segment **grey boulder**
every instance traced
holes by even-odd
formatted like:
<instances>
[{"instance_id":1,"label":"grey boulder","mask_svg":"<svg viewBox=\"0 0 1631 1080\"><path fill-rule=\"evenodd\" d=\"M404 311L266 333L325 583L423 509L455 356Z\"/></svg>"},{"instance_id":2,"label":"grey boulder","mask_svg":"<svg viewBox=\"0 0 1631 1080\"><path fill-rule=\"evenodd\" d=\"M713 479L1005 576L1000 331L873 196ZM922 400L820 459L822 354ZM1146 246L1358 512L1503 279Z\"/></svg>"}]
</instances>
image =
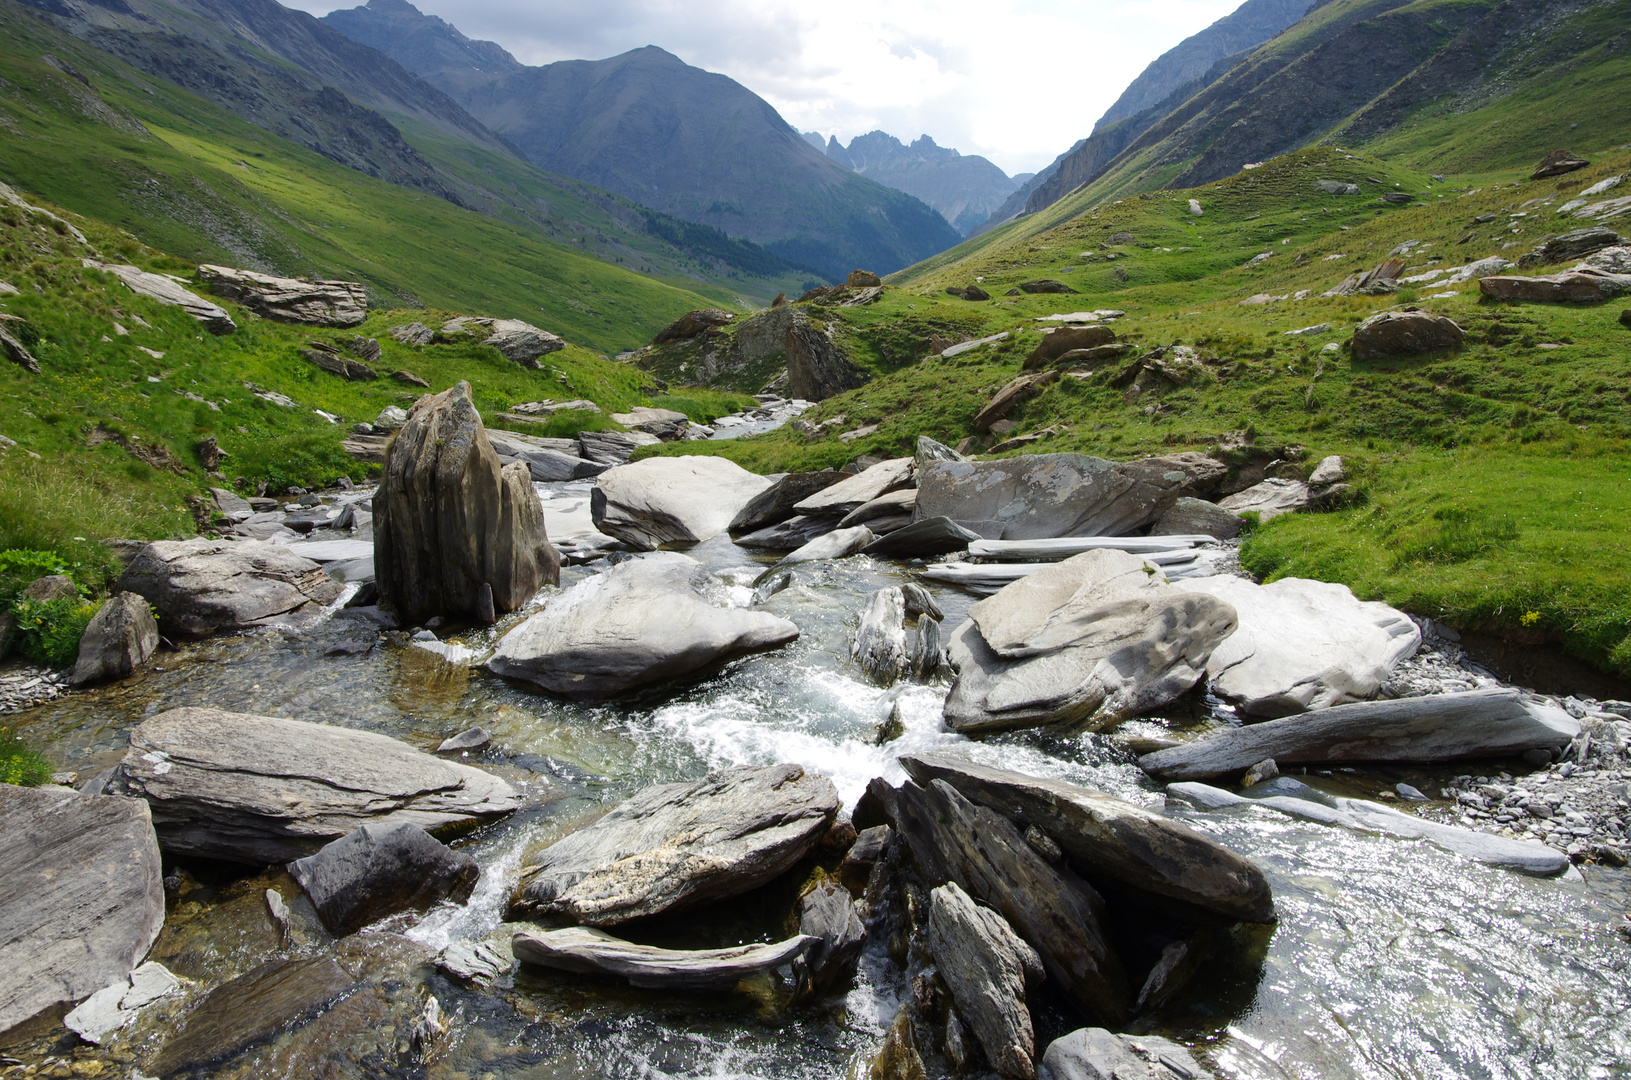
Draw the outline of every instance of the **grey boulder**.
<instances>
[{"instance_id":1,"label":"grey boulder","mask_svg":"<svg viewBox=\"0 0 1631 1080\"><path fill-rule=\"evenodd\" d=\"M491 333L484 343L497 349L508 359L524 367L537 368L541 366L538 362L541 357L565 348L566 343L558 336L519 320L507 319L496 319L490 323Z\"/></svg>"},{"instance_id":2,"label":"grey boulder","mask_svg":"<svg viewBox=\"0 0 1631 1080\"><path fill-rule=\"evenodd\" d=\"M889 493L862 505L844 516L838 523L842 529L881 519L896 517L903 515L910 517L914 509L917 495L916 489L906 488Z\"/></svg>"},{"instance_id":3,"label":"grey boulder","mask_svg":"<svg viewBox=\"0 0 1631 1080\"><path fill-rule=\"evenodd\" d=\"M1218 511L1238 516L1249 512L1259 514L1259 521L1267 521L1284 514L1301 510L1313 503L1313 495L1308 485L1300 481L1284 478L1268 478L1257 484L1228 496L1217 504Z\"/></svg>"},{"instance_id":4,"label":"grey boulder","mask_svg":"<svg viewBox=\"0 0 1631 1080\"><path fill-rule=\"evenodd\" d=\"M406 822L427 830L477 823L519 808L521 798L507 782L480 770L434 757L387 736L308 722L200 708L180 708L152 716L130 732L130 747L108 786L111 792L142 797L149 804L161 847L174 856L210 858L253 865L275 864L307 856L365 824Z\"/></svg>"},{"instance_id":5,"label":"grey boulder","mask_svg":"<svg viewBox=\"0 0 1631 1080\"><path fill-rule=\"evenodd\" d=\"M77 687L122 678L147 662L159 645L159 632L148 601L135 593L119 592L107 601L90 621L81 639L76 662L69 676L70 684Z\"/></svg>"},{"instance_id":6,"label":"grey boulder","mask_svg":"<svg viewBox=\"0 0 1631 1080\"><path fill-rule=\"evenodd\" d=\"M932 461L920 470L914 516L916 520L945 516L987 539L1032 539L1070 536L1123 535L1156 521L1185 492L1191 481L1186 471L1156 461L1119 463L1085 455L1068 453L1024 456L989 462Z\"/></svg>"},{"instance_id":7,"label":"grey boulder","mask_svg":"<svg viewBox=\"0 0 1631 1080\"><path fill-rule=\"evenodd\" d=\"M800 934L816 939L812 945L792 962L796 998L807 1000L842 986L853 976L866 936L866 928L848 891L829 880L823 880L799 899L798 909Z\"/></svg>"},{"instance_id":8,"label":"grey boulder","mask_svg":"<svg viewBox=\"0 0 1631 1080\"><path fill-rule=\"evenodd\" d=\"M836 519L828 517L811 517L799 515L734 538L735 543L743 547L775 551L788 551L795 550L816 539L834 531L838 525Z\"/></svg>"},{"instance_id":9,"label":"grey boulder","mask_svg":"<svg viewBox=\"0 0 1631 1080\"><path fill-rule=\"evenodd\" d=\"M769 613L725 606L719 581L688 556L660 551L622 563L570 587L504 636L486 666L497 674L533 682L554 693L578 699L606 698L655 682L680 677L734 657L778 647L799 637L797 625Z\"/></svg>"},{"instance_id":10,"label":"grey boulder","mask_svg":"<svg viewBox=\"0 0 1631 1080\"><path fill-rule=\"evenodd\" d=\"M1040 957L997 912L977 905L957 884L951 883L932 889L925 936L938 971L946 982L959 1012L968 1022L999 1075L1027 1080L1036 1076L1034 1028L1026 1001L1027 988L1039 984L1045 977Z\"/></svg>"},{"instance_id":11,"label":"grey boulder","mask_svg":"<svg viewBox=\"0 0 1631 1080\"><path fill-rule=\"evenodd\" d=\"M726 991L744 979L788 963L815 944L817 939L803 934L777 943L702 950L676 950L632 943L600 930L586 927L572 927L553 930L517 932L511 941L514 954L521 962L551 969L622 977L637 988Z\"/></svg>"},{"instance_id":12,"label":"grey boulder","mask_svg":"<svg viewBox=\"0 0 1631 1080\"><path fill-rule=\"evenodd\" d=\"M366 289L361 283L331 280L308 281L274 276L253 271L205 264L198 267L198 279L216 294L239 302L261 316L279 321L311 326L348 327L358 325L366 319L368 303Z\"/></svg>"},{"instance_id":13,"label":"grey boulder","mask_svg":"<svg viewBox=\"0 0 1631 1080\"><path fill-rule=\"evenodd\" d=\"M542 851L523 871L521 884L512 900L512 913L540 914L581 924L603 926L737 896L770 881L795 865L832 825L840 804L831 780L791 764L725 769L696 781L655 786L637 794L588 827L571 834Z\"/></svg>"},{"instance_id":14,"label":"grey boulder","mask_svg":"<svg viewBox=\"0 0 1631 1080\"><path fill-rule=\"evenodd\" d=\"M1244 521L1238 513L1201 499L1185 496L1176 500L1173 505L1151 528L1151 536L1171 535L1176 536L1199 535L1210 536L1220 541L1232 539L1239 535Z\"/></svg>"},{"instance_id":15,"label":"grey boulder","mask_svg":"<svg viewBox=\"0 0 1631 1080\"><path fill-rule=\"evenodd\" d=\"M340 595L341 587L316 563L275 544L248 541L232 542L200 538L183 541L155 541L142 549L118 580L115 591L140 595L158 610L160 630L170 637L196 637L240 631L332 602Z\"/></svg>"},{"instance_id":16,"label":"grey boulder","mask_svg":"<svg viewBox=\"0 0 1631 1080\"><path fill-rule=\"evenodd\" d=\"M399 822L392 824L366 824L308 856L289 863L287 869L308 896L326 928L338 936L351 934L374 922L406 910L425 910L446 899L460 904L467 900L481 873L470 854L453 851L415 824Z\"/></svg>"},{"instance_id":17,"label":"grey boulder","mask_svg":"<svg viewBox=\"0 0 1631 1080\"><path fill-rule=\"evenodd\" d=\"M789 473L755 496L741 509L729 524L728 529L732 534L752 533L783 522L795 516L794 506L801 501L843 480L843 474L831 469L817 471Z\"/></svg>"},{"instance_id":18,"label":"grey boulder","mask_svg":"<svg viewBox=\"0 0 1631 1080\"><path fill-rule=\"evenodd\" d=\"M653 550L667 544L693 545L725 531L748 502L772 485L767 478L749 472L726 458L697 455L667 458L653 458L614 468L600 475L590 501L594 527L640 550Z\"/></svg>"},{"instance_id":19,"label":"grey boulder","mask_svg":"<svg viewBox=\"0 0 1631 1080\"><path fill-rule=\"evenodd\" d=\"M1096 549L1038 569L971 607L969 619L953 632L949 645L950 661L959 674L944 707L945 720L954 730L967 733L1086 719L1102 724L1157 707L1188 691L1199 680L1215 648L1235 630L1236 614L1228 602L1197 602L1197 595L1170 585L1141 558L1114 549Z\"/></svg>"},{"instance_id":20,"label":"grey boulder","mask_svg":"<svg viewBox=\"0 0 1631 1080\"><path fill-rule=\"evenodd\" d=\"M775 565L779 567L814 561L838 559L857 553L870 545L876 537L864 524L848 528L839 528L810 541L791 552Z\"/></svg>"},{"instance_id":21,"label":"grey boulder","mask_svg":"<svg viewBox=\"0 0 1631 1080\"><path fill-rule=\"evenodd\" d=\"M1103 1028L1082 1028L1055 1040L1043 1055L1041 1080L1212 1080L1213 1075L1197 1063L1187 1048L1163 1037L1151 1035L1119 1035Z\"/></svg>"},{"instance_id":22,"label":"grey boulder","mask_svg":"<svg viewBox=\"0 0 1631 1080\"><path fill-rule=\"evenodd\" d=\"M0 846L0 1034L58 1003L77 1002L130 975L159 935L166 916L161 861L148 806L138 799L83 794L65 789L0 785L0 821L7 842Z\"/></svg>"},{"instance_id":23,"label":"grey boulder","mask_svg":"<svg viewBox=\"0 0 1631 1080\"><path fill-rule=\"evenodd\" d=\"M211 333L217 335L230 334L238 328L226 310L189 291L167 276L144 271L135 266L118 264L104 264L92 259L83 259L83 266L113 274L137 294L167 305L180 307L185 313L199 322Z\"/></svg>"},{"instance_id":24,"label":"grey boulder","mask_svg":"<svg viewBox=\"0 0 1631 1080\"><path fill-rule=\"evenodd\" d=\"M634 451L641 446L658 444L661 440L655 436L642 432L581 431L578 436L579 453L584 459L609 466L628 464Z\"/></svg>"},{"instance_id":25,"label":"grey boulder","mask_svg":"<svg viewBox=\"0 0 1631 1080\"><path fill-rule=\"evenodd\" d=\"M877 538L864 549L864 554L901 557L941 555L964 550L972 543L980 539L979 534L962 527L947 517L918 518L910 524Z\"/></svg>"},{"instance_id":26,"label":"grey boulder","mask_svg":"<svg viewBox=\"0 0 1631 1080\"><path fill-rule=\"evenodd\" d=\"M1452 320L1426 311L1410 310L1381 312L1365 319L1355 328L1352 343L1353 359L1362 362L1443 352L1459 348L1464 341L1464 331Z\"/></svg>"},{"instance_id":27,"label":"grey boulder","mask_svg":"<svg viewBox=\"0 0 1631 1080\"><path fill-rule=\"evenodd\" d=\"M913 458L900 458L883 461L823 489L796 503L793 508L796 514L806 516L842 518L862 506L888 493L911 486L913 468Z\"/></svg>"},{"instance_id":28,"label":"grey boulder","mask_svg":"<svg viewBox=\"0 0 1631 1080\"><path fill-rule=\"evenodd\" d=\"M1480 757L1516 756L1529 749L1562 747L1579 734L1581 724L1561 709L1532 702L1513 689L1492 689L1352 704L1245 726L1148 754L1138 762L1147 772L1166 781L1201 779L1236 773L1271 756L1280 765L1373 762L1438 762Z\"/></svg>"}]
</instances>

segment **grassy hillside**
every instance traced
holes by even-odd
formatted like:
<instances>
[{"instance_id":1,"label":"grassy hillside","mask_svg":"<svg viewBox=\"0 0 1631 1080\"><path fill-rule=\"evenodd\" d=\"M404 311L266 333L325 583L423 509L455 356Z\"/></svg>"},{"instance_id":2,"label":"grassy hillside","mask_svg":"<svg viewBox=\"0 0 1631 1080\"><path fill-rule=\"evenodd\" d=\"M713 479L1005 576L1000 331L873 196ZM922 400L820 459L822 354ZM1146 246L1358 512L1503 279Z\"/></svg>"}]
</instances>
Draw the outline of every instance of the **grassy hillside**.
<instances>
[{"instance_id":1,"label":"grassy hillside","mask_svg":"<svg viewBox=\"0 0 1631 1080\"><path fill-rule=\"evenodd\" d=\"M1144 346L1184 344L1196 348L1205 363L1182 383L1149 379L1139 393L1111 365L1084 378L1066 377L1014 413L1018 434L1051 431L1027 451L1080 451L1116 458L1215 446L1226 432L1247 432L1260 448L1301 447L1305 469L1330 452L1342 454L1359 477L1360 503L1337 513L1284 517L1260 529L1245 546L1246 564L1268 576L1296 574L1348 582L1358 591L1458 625L1553 642L1606 669L1631 675L1631 541L1619 524L1631 503L1631 373L1625 363L1631 332L1617 321L1623 304L1566 306L1484 303L1475 285L1409 284L1392 296L1322 299L1319 295L1356 270L1369 270L1409 240L1408 276L1500 254L1514 260L1545 236L1581 224L1555 215L1556 206L1590 183L1631 170L1631 153L1608 151L1589 169L1543 183L1512 173L1435 180L1391 160L1323 149L1302 151L1196 190L1150 192L1087 209L1071 200L938 259L899 274L879 305L825 310L853 347L894 346L888 374L805 415L812 425L842 415L818 437L787 430L722 446L724 452L761 471L836 464L862 453L904 454L920 432L952 444L971 434L971 418L1017 371L1045 327L1031 320L1050 313L1115 307L1128 313L1115 327L1123 339ZM1453 317L1467 330L1467 347L1449 356L1356 363L1347 344L1357 323L1376 311L1410 302ZM1009 330L1008 341L951 359L927 358L927 327L956 325L976 337ZM1080 295L1004 296L1009 287L1040 276L1068 282ZM943 288L979 281L996 299L971 304L945 295ZM1314 185L1321 178L1357 183L1359 196L1328 196ZM1398 190L1417 197L1411 206L1382 204L1380 194ZM872 422L878 432L848 443L836 436ZM1286 335L1322 323L1324 331Z\"/></svg>"}]
</instances>

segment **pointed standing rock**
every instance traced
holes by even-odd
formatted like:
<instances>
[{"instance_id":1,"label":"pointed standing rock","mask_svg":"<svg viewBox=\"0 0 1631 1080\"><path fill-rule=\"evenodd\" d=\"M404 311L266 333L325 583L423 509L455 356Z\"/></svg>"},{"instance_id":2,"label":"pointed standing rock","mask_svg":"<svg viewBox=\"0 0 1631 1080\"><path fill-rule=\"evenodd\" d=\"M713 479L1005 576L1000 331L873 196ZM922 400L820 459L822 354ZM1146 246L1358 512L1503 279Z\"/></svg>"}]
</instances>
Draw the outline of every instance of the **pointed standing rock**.
<instances>
[{"instance_id":1,"label":"pointed standing rock","mask_svg":"<svg viewBox=\"0 0 1631 1080\"><path fill-rule=\"evenodd\" d=\"M70 685L82 686L124 677L146 662L159 645L158 627L147 601L136 593L122 592L107 601L92 619L81 638L77 661L69 677Z\"/></svg>"},{"instance_id":2,"label":"pointed standing rock","mask_svg":"<svg viewBox=\"0 0 1631 1080\"><path fill-rule=\"evenodd\" d=\"M938 970L946 981L959 1011L966 1019L1000 1076L1030 1080L1036 1076L1034 1028L1026 1001L1027 987L1040 983L1044 977L1040 956L995 912L979 906L953 882L932 890L926 937Z\"/></svg>"}]
</instances>

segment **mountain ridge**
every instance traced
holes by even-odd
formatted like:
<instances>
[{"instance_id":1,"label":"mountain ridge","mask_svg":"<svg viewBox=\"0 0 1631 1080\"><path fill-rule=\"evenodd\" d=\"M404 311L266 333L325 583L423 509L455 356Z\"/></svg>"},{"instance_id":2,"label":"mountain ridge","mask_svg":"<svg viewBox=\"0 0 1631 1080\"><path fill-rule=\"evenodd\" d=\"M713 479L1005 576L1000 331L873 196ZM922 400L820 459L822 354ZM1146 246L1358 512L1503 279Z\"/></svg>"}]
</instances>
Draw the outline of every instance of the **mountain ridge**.
<instances>
[{"instance_id":1,"label":"mountain ridge","mask_svg":"<svg viewBox=\"0 0 1631 1080\"><path fill-rule=\"evenodd\" d=\"M941 147L926 133L908 145L879 129L852 139L847 149L834 137L822 147L826 156L865 176L916 197L934 208L964 236L986 219L1018 185L999 167L980 155L965 155L952 148Z\"/></svg>"}]
</instances>

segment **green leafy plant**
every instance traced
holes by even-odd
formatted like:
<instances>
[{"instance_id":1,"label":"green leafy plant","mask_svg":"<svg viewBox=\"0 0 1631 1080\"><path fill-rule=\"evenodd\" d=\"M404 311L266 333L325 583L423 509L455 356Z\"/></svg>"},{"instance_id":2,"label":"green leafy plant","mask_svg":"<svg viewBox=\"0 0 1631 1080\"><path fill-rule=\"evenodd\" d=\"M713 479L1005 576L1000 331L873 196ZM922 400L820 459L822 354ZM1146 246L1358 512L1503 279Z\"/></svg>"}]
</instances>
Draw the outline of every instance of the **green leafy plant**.
<instances>
[{"instance_id":1,"label":"green leafy plant","mask_svg":"<svg viewBox=\"0 0 1631 1080\"><path fill-rule=\"evenodd\" d=\"M12 606L12 613L16 621L14 639L21 653L34 661L54 667L65 667L77 657L78 646L86 628L98 609L98 605L85 603L76 599L63 598L45 601L18 600Z\"/></svg>"},{"instance_id":2,"label":"green leafy plant","mask_svg":"<svg viewBox=\"0 0 1631 1080\"><path fill-rule=\"evenodd\" d=\"M53 772L50 763L9 731L0 730L0 783L22 786L38 786L49 781Z\"/></svg>"},{"instance_id":3,"label":"green leafy plant","mask_svg":"<svg viewBox=\"0 0 1631 1080\"><path fill-rule=\"evenodd\" d=\"M0 552L0 600L10 600L25 586L40 577L67 573L67 565L60 557L48 552L25 549L9 549Z\"/></svg>"}]
</instances>

